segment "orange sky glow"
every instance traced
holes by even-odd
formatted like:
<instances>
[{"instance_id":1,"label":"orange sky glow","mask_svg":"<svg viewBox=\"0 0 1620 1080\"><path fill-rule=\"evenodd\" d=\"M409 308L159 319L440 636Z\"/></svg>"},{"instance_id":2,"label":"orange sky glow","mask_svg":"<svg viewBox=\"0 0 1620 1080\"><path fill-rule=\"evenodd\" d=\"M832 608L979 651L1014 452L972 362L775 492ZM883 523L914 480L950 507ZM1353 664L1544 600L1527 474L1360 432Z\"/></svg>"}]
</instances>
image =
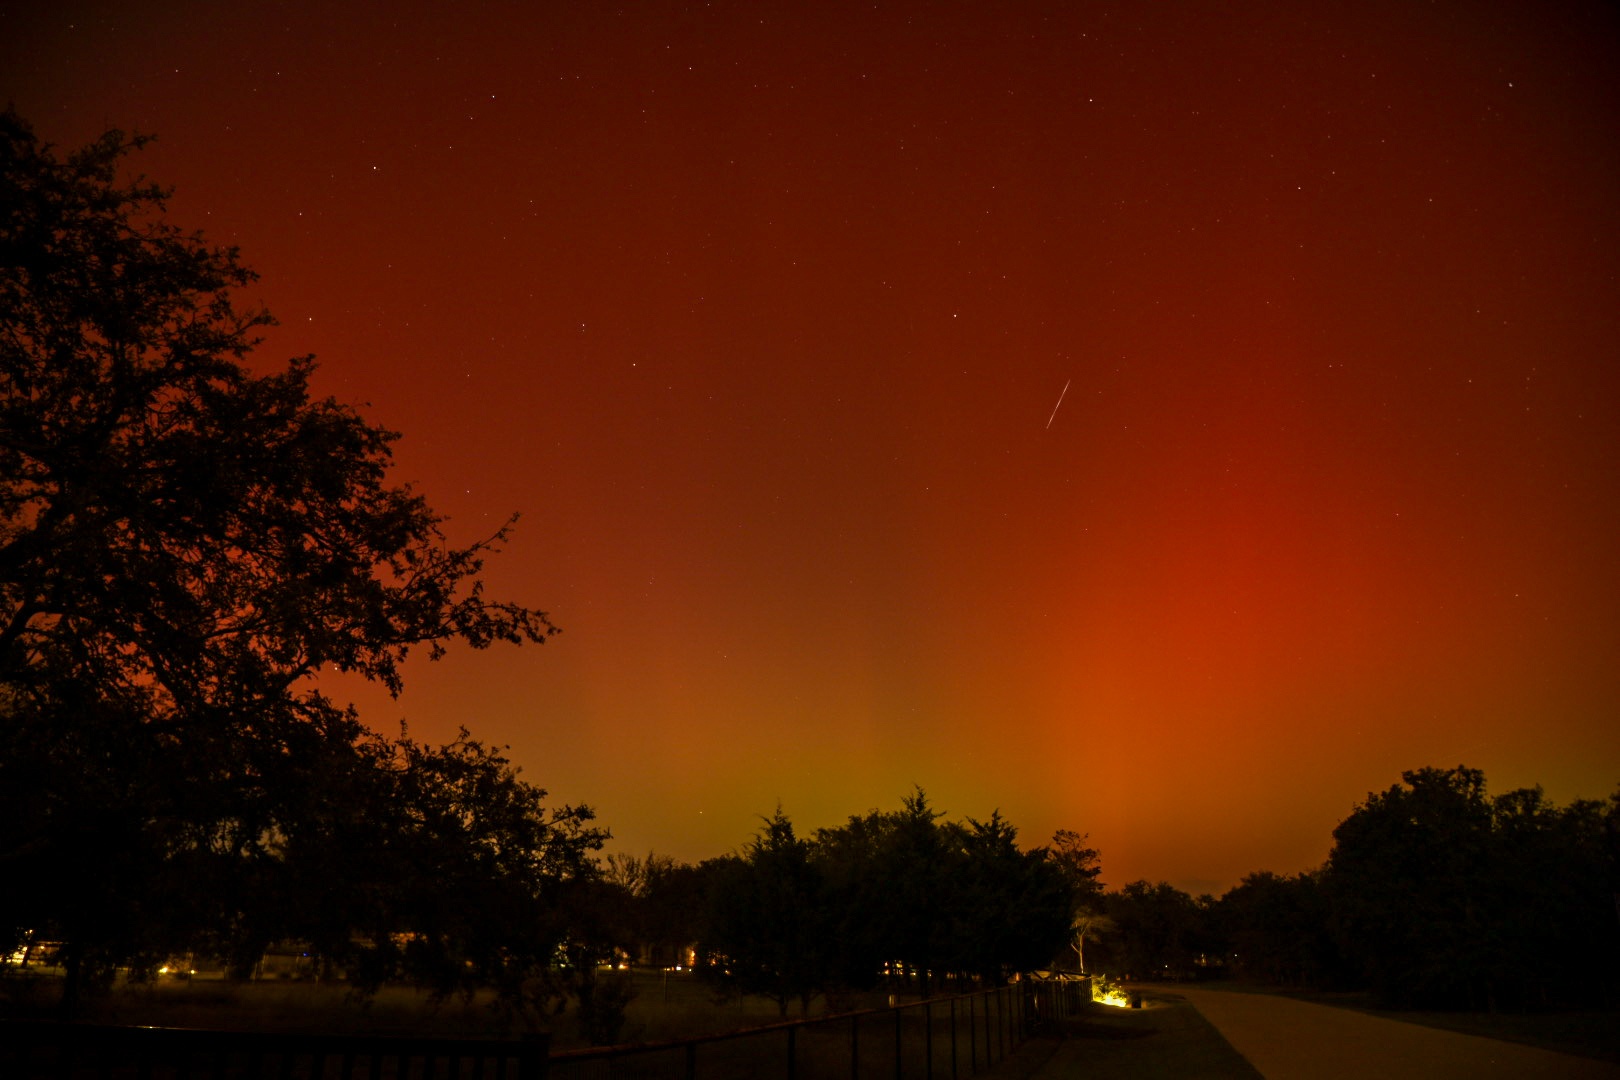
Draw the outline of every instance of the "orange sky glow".
<instances>
[{"instance_id":1,"label":"orange sky glow","mask_svg":"<svg viewBox=\"0 0 1620 1080\"><path fill-rule=\"evenodd\" d=\"M402 433L396 463L468 542L521 512L513 543L488 568L491 591L545 609L565 632L547 645L412 662L401 700L343 683L373 726L447 739L460 724L499 744L558 800L592 804L624 850L703 858L740 846L778 802L806 830L898 801L916 783L953 817L1004 812L1032 844L1062 827L1090 833L1111 886L1144 877L1217 893L1251 870L1302 871L1325 859L1335 823L1406 768L1470 764L1500 790L1541 782L1556 801L1610 795L1620 775L1620 86L1616 10L1600 3L1139 4L14 4L0 0L0 90L47 140L72 147L113 126L158 135L138 165L175 189L171 220L240 249L263 278L250 293L279 317L258 362L317 353L317 386Z\"/></svg>"}]
</instances>

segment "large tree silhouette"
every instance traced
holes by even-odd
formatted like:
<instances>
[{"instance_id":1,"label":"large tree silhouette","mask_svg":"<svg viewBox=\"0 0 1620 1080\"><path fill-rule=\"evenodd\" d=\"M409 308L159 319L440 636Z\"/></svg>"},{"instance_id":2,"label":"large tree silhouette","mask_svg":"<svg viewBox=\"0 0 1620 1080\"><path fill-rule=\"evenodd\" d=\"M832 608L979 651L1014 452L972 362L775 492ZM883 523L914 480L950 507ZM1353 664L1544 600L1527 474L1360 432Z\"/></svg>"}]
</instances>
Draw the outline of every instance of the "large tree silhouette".
<instances>
[{"instance_id":1,"label":"large tree silhouette","mask_svg":"<svg viewBox=\"0 0 1620 1080\"><path fill-rule=\"evenodd\" d=\"M147 140L115 132L61 157L10 110L0 115L0 881L0 935L31 926L63 938L71 972L159 952L179 923L229 933L235 893L247 894L341 790L365 788L356 777L377 763L354 751L366 736L356 717L317 691L310 677L321 671L351 672L399 691L401 663L413 649L439 655L446 643L539 642L555 631L542 612L485 597L478 579L483 557L503 542L506 530L464 547L446 542L441 519L420 496L388 479L392 434L348 407L310 393L311 358L269 367L245 362L269 314L236 309L230 293L255 278L236 255L163 221L165 191L142 179L121 181L119 167Z\"/></svg>"},{"instance_id":2,"label":"large tree silhouette","mask_svg":"<svg viewBox=\"0 0 1620 1080\"><path fill-rule=\"evenodd\" d=\"M812 859L812 844L797 837L790 821L779 806L740 856L722 860L709 892L707 925L704 932L705 975L729 990L770 997L785 1017L789 1004L796 999L806 1014L812 998L825 987L826 919L821 876Z\"/></svg>"},{"instance_id":3,"label":"large tree silhouette","mask_svg":"<svg viewBox=\"0 0 1620 1080\"><path fill-rule=\"evenodd\" d=\"M1384 1001L1397 1005L1485 1008L1538 1007L1612 994L1620 944L1615 898L1620 892L1620 794L1603 803L1582 799L1561 808L1547 801L1539 787L1489 797L1483 772L1460 766L1450 769L1426 768L1402 773L1402 783L1369 795L1336 829L1324 880L1345 954Z\"/></svg>"}]
</instances>

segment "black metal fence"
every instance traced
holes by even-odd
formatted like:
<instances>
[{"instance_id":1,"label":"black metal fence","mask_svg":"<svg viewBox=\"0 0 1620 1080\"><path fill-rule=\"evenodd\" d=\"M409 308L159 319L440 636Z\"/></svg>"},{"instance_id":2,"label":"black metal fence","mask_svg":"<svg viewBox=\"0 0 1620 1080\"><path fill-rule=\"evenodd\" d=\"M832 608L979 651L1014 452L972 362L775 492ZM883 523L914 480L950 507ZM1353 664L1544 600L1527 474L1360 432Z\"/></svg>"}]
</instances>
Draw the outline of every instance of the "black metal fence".
<instances>
[{"instance_id":1,"label":"black metal fence","mask_svg":"<svg viewBox=\"0 0 1620 1080\"><path fill-rule=\"evenodd\" d=\"M22 1080L541 1080L545 1076L550 1039L542 1034L518 1040L472 1040L234 1032L166 1028L75 1025L35 1021L0 1021L0 1078Z\"/></svg>"},{"instance_id":2,"label":"black metal fence","mask_svg":"<svg viewBox=\"0 0 1620 1080\"><path fill-rule=\"evenodd\" d=\"M29 1021L0 1021L0 1078L23 1080L575 1080L821 1080L961 1080L996 1065L1032 1035L1078 1011L1090 994L1084 982L1024 982L1000 988L885 1008L789 1022L692 1039L549 1054L545 1035L510 1041L224 1032L179 1029L108 1027Z\"/></svg>"},{"instance_id":3,"label":"black metal fence","mask_svg":"<svg viewBox=\"0 0 1620 1080\"><path fill-rule=\"evenodd\" d=\"M1077 1012L1090 993L1084 982L1024 982L995 989L886 1008L776 1024L706 1037L651 1044L570 1051L553 1055L549 1061L549 1080L761 1080L775 1076L791 1080L889 1080L956 1080L974 1075L1000 1062L1032 1035Z\"/></svg>"}]
</instances>

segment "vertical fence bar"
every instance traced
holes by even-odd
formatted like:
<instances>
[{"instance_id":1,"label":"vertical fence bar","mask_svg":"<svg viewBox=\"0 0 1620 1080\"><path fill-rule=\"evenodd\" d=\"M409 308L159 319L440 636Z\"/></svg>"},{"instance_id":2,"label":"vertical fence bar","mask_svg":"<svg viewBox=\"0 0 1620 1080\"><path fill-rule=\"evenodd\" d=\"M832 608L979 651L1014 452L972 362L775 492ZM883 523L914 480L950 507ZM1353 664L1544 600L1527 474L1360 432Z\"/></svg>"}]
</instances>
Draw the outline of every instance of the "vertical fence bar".
<instances>
[{"instance_id":1,"label":"vertical fence bar","mask_svg":"<svg viewBox=\"0 0 1620 1080\"><path fill-rule=\"evenodd\" d=\"M982 1013L985 1014L985 1067L995 1063L996 1055L996 1048L995 1037L990 1032L990 998L996 995L991 990L988 994L980 990L980 994L985 1000L985 1006Z\"/></svg>"},{"instance_id":2,"label":"vertical fence bar","mask_svg":"<svg viewBox=\"0 0 1620 1080\"><path fill-rule=\"evenodd\" d=\"M987 1040L991 1042L992 1052L989 1056L993 1060L997 1060L997 1055L1004 1057L1004 1048L1001 1037L1001 1031L1003 1023L1004 1003L1001 987L997 987L991 995L994 1000L995 1010L994 1037L987 1029Z\"/></svg>"},{"instance_id":3,"label":"vertical fence bar","mask_svg":"<svg viewBox=\"0 0 1620 1080\"><path fill-rule=\"evenodd\" d=\"M1005 1058L1005 1048L1001 1035L1004 1019L1004 1002L1001 987L997 987L991 996L995 1003L995 1014L994 1037L991 1041L992 1052L988 1055L992 1061L996 1060Z\"/></svg>"},{"instance_id":4,"label":"vertical fence bar","mask_svg":"<svg viewBox=\"0 0 1620 1080\"><path fill-rule=\"evenodd\" d=\"M902 1023L903 1009L899 1007L893 1008L894 1016L894 1048L895 1080L902 1080L903 1060L903 1036Z\"/></svg>"},{"instance_id":5,"label":"vertical fence bar","mask_svg":"<svg viewBox=\"0 0 1620 1080\"><path fill-rule=\"evenodd\" d=\"M787 1080L796 1080L797 1073L796 1066L796 1043L797 1027L790 1027L787 1032Z\"/></svg>"},{"instance_id":6,"label":"vertical fence bar","mask_svg":"<svg viewBox=\"0 0 1620 1080\"><path fill-rule=\"evenodd\" d=\"M990 1012L992 1005L992 993L981 989L978 993L978 1010L976 1034L985 1036L982 1040L985 1052L983 1060L983 1068L990 1068L993 1064L993 1046L989 1037L990 1025Z\"/></svg>"},{"instance_id":7,"label":"vertical fence bar","mask_svg":"<svg viewBox=\"0 0 1620 1080\"><path fill-rule=\"evenodd\" d=\"M993 993L989 992L981 992L982 1004L981 1010L986 1054L985 1060L987 1068L993 1064L993 1042L990 1016Z\"/></svg>"},{"instance_id":8,"label":"vertical fence bar","mask_svg":"<svg viewBox=\"0 0 1620 1080\"><path fill-rule=\"evenodd\" d=\"M987 994L986 1005L986 1025L987 1061L993 1065L997 1059L996 1055L998 1047L995 1032L999 1030L1000 1005L999 988ZM992 1025L992 1007L994 1007L995 1017L994 1027Z\"/></svg>"},{"instance_id":9,"label":"vertical fence bar","mask_svg":"<svg viewBox=\"0 0 1620 1080\"><path fill-rule=\"evenodd\" d=\"M997 1060L997 1053L1000 1049L999 1033L1001 1026L1002 1002L999 987L991 992L987 1000L986 1025L987 1049L987 1060L993 1063ZM991 1026L990 1008L993 1003L995 1016L994 1027Z\"/></svg>"},{"instance_id":10,"label":"vertical fence bar","mask_svg":"<svg viewBox=\"0 0 1620 1080\"><path fill-rule=\"evenodd\" d=\"M1001 1044L1001 1061L1005 1061L1008 1056L1008 988L999 985L996 989L996 1041Z\"/></svg>"},{"instance_id":11,"label":"vertical fence bar","mask_svg":"<svg viewBox=\"0 0 1620 1080\"><path fill-rule=\"evenodd\" d=\"M978 1071L977 1056L977 1026L975 1012L975 996L968 996L968 1027L970 1038L970 1076Z\"/></svg>"},{"instance_id":12,"label":"vertical fence bar","mask_svg":"<svg viewBox=\"0 0 1620 1080\"><path fill-rule=\"evenodd\" d=\"M984 1062L987 1069L994 1066L994 1044L992 1035L991 1018L994 995L993 991L980 991L982 1032L984 1036L985 1055Z\"/></svg>"},{"instance_id":13,"label":"vertical fence bar","mask_svg":"<svg viewBox=\"0 0 1620 1080\"><path fill-rule=\"evenodd\" d=\"M957 1000L953 997L950 1001L950 1041L951 1075L952 1080L957 1080L958 1075L957 1026Z\"/></svg>"},{"instance_id":14,"label":"vertical fence bar","mask_svg":"<svg viewBox=\"0 0 1620 1080\"><path fill-rule=\"evenodd\" d=\"M931 1002L925 1002L923 1006L925 1035L925 1080L933 1080L932 1025Z\"/></svg>"},{"instance_id":15,"label":"vertical fence bar","mask_svg":"<svg viewBox=\"0 0 1620 1080\"><path fill-rule=\"evenodd\" d=\"M852 1016L850 1034L851 1080L858 1080L859 1072L859 1051L858 1028L858 1016Z\"/></svg>"}]
</instances>

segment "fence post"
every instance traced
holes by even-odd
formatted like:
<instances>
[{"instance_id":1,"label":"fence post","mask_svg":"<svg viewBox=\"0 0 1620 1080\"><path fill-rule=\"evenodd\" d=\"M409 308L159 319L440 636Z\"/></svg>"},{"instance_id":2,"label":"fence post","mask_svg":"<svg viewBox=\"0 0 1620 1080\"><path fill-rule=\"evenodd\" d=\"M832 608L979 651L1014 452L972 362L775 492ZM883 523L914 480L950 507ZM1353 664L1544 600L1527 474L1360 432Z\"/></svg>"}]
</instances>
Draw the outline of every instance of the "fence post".
<instances>
[{"instance_id":1,"label":"fence post","mask_svg":"<svg viewBox=\"0 0 1620 1080\"><path fill-rule=\"evenodd\" d=\"M797 1027L790 1027L787 1032L787 1080L796 1080L796 1043Z\"/></svg>"},{"instance_id":2,"label":"fence post","mask_svg":"<svg viewBox=\"0 0 1620 1080\"><path fill-rule=\"evenodd\" d=\"M851 1080L858 1080L859 1070L858 1025L858 1016L851 1015L850 1047L851 1059Z\"/></svg>"},{"instance_id":3,"label":"fence post","mask_svg":"<svg viewBox=\"0 0 1620 1080\"><path fill-rule=\"evenodd\" d=\"M697 1072L697 1043L689 1041L686 1045L685 1050L686 1080L696 1080Z\"/></svg>"},{"instance_id":4,"label":"fence post","mask_svg":"<svg viewBox=\"0 0 1620 1080\"><path fill-rule=\"evenodd\" d=\"M950 1001L950 1039L951 1061L951 1080L957 1080L958 1068L957 1039L957 999L953 996Z\"/></svg>"}]
</instances>

